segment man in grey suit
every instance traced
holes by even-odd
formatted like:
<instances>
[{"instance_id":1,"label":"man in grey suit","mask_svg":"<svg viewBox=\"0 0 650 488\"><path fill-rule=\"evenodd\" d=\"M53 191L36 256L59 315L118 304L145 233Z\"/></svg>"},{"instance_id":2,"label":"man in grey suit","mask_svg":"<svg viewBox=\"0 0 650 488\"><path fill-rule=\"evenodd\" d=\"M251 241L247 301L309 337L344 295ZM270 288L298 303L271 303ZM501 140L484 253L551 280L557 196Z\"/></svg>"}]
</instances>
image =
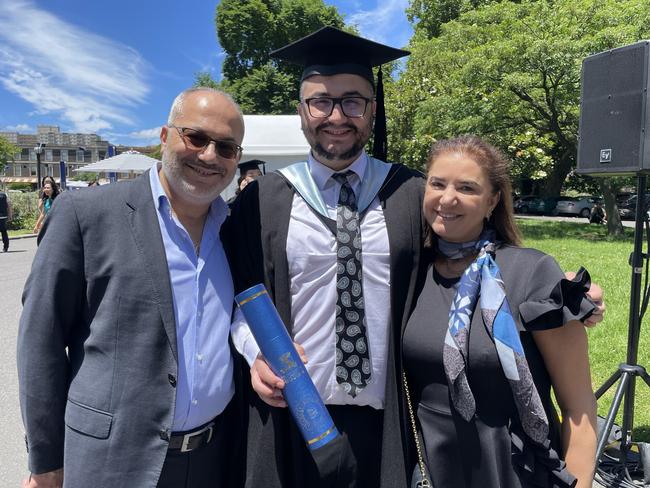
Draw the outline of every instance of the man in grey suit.
<instances>
[{"instance_id":1,"label":"man in grey suit","mask_svg":"<svg viewBox=\"0 0 650 488\"><path fill-rule=\"evenodd\" d=\"M233 178L240 156L244 129L242 113L229 96L215 90L200 88L183 91L174 102L167 125L161 129L162 163L135 180L94 189L63 193L57 200L39 237L39 247L25 289L18 341L18 367L22 416L25 425L31 475L23 484L28 487L150 487L237 486L239 419L234 397L233 364L228 339L233 296L232 280L218 232L228 210L220 194Z\"/></svg>"}]
</instances>

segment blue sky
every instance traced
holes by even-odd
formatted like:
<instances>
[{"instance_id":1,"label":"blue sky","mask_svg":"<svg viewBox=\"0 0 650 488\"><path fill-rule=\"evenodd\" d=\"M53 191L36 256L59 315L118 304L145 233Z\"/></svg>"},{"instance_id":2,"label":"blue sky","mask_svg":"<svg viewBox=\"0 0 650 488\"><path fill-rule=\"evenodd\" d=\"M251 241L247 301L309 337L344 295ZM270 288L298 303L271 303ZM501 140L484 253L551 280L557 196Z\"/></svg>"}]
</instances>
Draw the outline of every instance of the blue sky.
<instances>
[{"instance_id":1,"label":"blue sky","mask_svg":"<svg viewBox=\"0 0 650 488\"><path fill-rule=\"evenodd\" d=\"M60 125L62 132L96 132L112 143L138 146L156 143L160 125L165 121L170 104L176 94L193 83L195 72L208 70L218 80L224 55L217 41L214 23L216 1L118 0L99 2L83 0L0 0L0 130L17 130L24 133L34 132L38 124ZM362 35L398 47L406 46L412 31L404 13L409 0L326 0L325 3L336 6L349 24L356 24Z\"/></svg>"}]
</instances>

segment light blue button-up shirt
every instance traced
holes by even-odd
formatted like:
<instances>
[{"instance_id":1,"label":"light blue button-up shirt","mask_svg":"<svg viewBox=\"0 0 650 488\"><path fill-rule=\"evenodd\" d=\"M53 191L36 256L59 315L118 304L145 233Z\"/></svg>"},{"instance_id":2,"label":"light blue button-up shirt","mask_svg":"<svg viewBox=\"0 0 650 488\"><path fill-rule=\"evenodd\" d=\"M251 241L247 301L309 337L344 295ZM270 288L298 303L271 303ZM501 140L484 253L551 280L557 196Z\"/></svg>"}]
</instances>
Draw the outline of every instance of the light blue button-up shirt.
<instances>
[{"instance_id":1,"label":"light blue button-up shirt","mask_svg":"<svg viewBox=\"0 0 650 488\"><path fill-rule=\"evenodd\" d=\"M219 230L227 215L228 207L220 196L211 205L205 222L198 257L189 234L172 211L169 200L160 182L157 164L150 170L150 183L167 259L172 290L176 324L178 359L178 370L175 412L172 430L176 432L190 430L208 422L221 413L234 395L233 363L228 343L234 289L231 275L223 247L219 237Z\"/></svg>"}]
</instances>

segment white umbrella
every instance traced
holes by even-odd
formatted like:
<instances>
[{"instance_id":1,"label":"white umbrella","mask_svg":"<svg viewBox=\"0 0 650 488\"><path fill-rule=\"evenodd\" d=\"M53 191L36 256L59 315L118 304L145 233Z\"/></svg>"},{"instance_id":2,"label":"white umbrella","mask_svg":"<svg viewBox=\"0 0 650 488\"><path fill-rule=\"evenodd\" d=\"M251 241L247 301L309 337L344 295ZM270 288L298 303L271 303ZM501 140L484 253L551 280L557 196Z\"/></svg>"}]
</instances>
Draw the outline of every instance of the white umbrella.
<instances>
[{"instance_id":1,"label":"white umbrella","mask_svg":"<svg viewBox=\"0 0 650 488\"><path fill-rule=\"evenodd\" d=\"M154 163L158 163L160 161L135 151L127 151L118 155L95 162L76 169L77 172L92 172L96 173L111 172L121 173L132 172L143 172L152 167Z\"/></svg>"}]
</instances>

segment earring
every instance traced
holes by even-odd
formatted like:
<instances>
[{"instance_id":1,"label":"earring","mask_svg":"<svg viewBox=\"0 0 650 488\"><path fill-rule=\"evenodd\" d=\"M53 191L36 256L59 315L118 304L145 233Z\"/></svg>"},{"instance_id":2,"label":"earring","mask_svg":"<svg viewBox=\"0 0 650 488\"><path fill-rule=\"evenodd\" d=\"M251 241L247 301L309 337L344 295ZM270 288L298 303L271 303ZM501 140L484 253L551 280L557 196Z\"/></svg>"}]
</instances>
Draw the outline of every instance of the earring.
<instances>
[{"instance_id":1,"label":"earring","mask_svg":"<svg viewBox=\"0 0 650 488\"><path fill-rule=\"evenodd\" d=\"M492 210L490 210L487 212L486 219L486 220L490 220L492 214Z\"/></svg>"}]
</instances>

